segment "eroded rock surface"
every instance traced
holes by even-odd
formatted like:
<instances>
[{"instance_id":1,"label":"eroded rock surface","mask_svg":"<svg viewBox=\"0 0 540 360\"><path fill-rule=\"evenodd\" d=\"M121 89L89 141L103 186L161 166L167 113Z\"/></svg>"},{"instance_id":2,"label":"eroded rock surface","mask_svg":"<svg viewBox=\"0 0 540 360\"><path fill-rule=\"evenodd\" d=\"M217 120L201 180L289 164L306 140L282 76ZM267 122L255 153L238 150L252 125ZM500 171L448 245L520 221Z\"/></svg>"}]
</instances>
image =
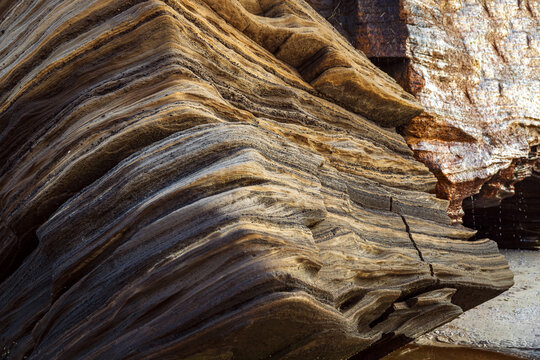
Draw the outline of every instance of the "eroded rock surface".
<instances>
[{"instance_id":1,"label":"eroded rock surface","mask_svg":"<svg viewBox=\"0 0 540 360\"><path fill-rule=\"evenodd\" d=\"M0 251L0 338L3 354L14 359L164 359L346 358L355 355L380 356L512 286L512 275L504 258L491 240L466 242L473 232L451 225L446 213L448 202L432 195L436 180L392 127L404 125L423 110L416 100L376 67L302 1L195 0L169 1L83 0L25 0L0 3L0 157L1 246Z\"/></svg>"},{"instance_id":2,"label":"eroded rock surface","mask_svg":"<svg viewBox=\"0 0 540 360\"><path fill-rule=\"evenodd\" d=\"M454 0L434 1L414 0L392 1L387 0L351 1L326 0L310 2L327 17L329 8L335 9L330 13L345 28L351 42L400 83L408 91L414 94L426 110L403 129L407 142L415 152L415 156L429 167L438 178L437 195L451 201L448 212L455 222L460 222L463 215L462 200L474 194L491 192L482 205L494 206L503 198L513 195L512 185L525 177L523 172L530 174L534 163L525 161L540 141L540 5L539 1L525 0ZM513 171L516 165L522 166L520 175Z\"/></svg>"}]
</instances>

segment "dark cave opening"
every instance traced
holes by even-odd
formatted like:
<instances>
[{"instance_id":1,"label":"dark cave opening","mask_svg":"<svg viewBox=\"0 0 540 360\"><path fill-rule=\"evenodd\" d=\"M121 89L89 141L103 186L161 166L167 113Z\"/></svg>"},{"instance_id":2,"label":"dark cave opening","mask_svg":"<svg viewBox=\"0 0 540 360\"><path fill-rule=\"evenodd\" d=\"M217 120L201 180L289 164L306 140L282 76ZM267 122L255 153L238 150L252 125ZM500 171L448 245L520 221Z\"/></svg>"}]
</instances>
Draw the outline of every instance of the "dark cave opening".
<instances>
[{"instance_id":1,"label":"dark cave opening","mask_svg":"<svg viewBox=\"0 0 540 360\"><path fill-rule=\"evenodd\" d=\"M395 80L403 89L411 94L415 95L421 92L425 84L425 81L421 74L414 70L409 59L399 56L397 57L371 57L369 58L372 63Z\"/></svg>"},{"instance_id":2,"label":"dark cave opening","mask_svg":"<svg viewBox=\"0 0 540 360\"><path fill-rule=\"evenodd\" d=\"M390 76L395 79L399 79L406 72L409 61L404 57L369 57L370 61L380 69L386 73Z\"/></svg>"},{"instance_id":3,"label":"dark cave opening","mask_svg":"<svg viewBox=\"0 0 540 360\"><path fill-rule=\"evenodd\" d=\"M502 200L499 205L490 207L479 207L482 201L478 201L478 195L469 197L463 201L463 208L465 212L463 219L463 224L468 227L477 230L477 234L470 240L489 238L498 242L499 248L518 249L540 249L540 176L531 176L515 185L515 195Z\"/></svg>"}]
</instances>

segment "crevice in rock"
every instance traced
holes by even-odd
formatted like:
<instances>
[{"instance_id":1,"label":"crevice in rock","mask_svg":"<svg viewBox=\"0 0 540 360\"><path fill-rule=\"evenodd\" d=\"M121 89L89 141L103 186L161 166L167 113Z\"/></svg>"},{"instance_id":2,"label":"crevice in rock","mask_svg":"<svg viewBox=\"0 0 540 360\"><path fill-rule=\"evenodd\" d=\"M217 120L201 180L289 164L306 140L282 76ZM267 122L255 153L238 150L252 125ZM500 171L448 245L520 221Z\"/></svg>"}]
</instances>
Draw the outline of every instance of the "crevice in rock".
<instances>
[{"instance_id":1,"label":"crevice in rock","mask_svg":"<svg viewBox=\"0 0 540 360\"><path fill-rule=\"evenodd\" d=\"M370 59L374 65L394 79L403 89L412 94L411 85L412 82L408 75L409 71L409 60L405 57L397 56L399 57L370 57Z\"/></svg>"},{"instance_id":2,"label":"crevice in rock","mask_svg":"<svg viewBox=\"0 0 540 360\"><path fill-rule=\"evenodd\" d=\"M479 195L474 195L464 200L463 205L465 213L463 220L464 225L478 231L470 240L476 240L487 238L495 240L501 248L540 249L540 190L540 177L531 176L515 185L515 195L501 200L500 203L487 202Z\"/></svg>"},{"instance_id":3,"label":"crevice in rock","mask_svg":"<svg viewBox=\"0 0 540 360\"><path fill-rule=\"evenodd\" d=\"M492 17L492 15L488 6L486 0L481 0L480 3L483 9L486 13L489 16L487 17Z\"/></svg>"},{"instance_id":4,"label":"crevice in rock","mask_svg":"<svg viewBox=\"0 0 540 360\"><path fill-rule=\"evenodd\" d=\"M430 269L430 273L433 278L435 276L434 273L433 265L430 263L428 263ZM439 281L441 280L437 279L437 283L441 282Z\"/></svg>"},{"instance_id":5,"label":"crevice in rock","mask_svg":"<svg viewBox=\"0 0 540 360\"><path fill-rule=\"evenodd\" d=\"M387 308L382 314L371 322L369 323L369 327L372 329L379 324L388 319L389 316L395 311L393 305L393 304Z\"/></svg>"},{"instance_id":6,"label":"crevice in rock","mask_svg":"<svg viewBox=\"0 0 540 360\"><path fill-rule=\"evenodd\" d=\"M526 1L525 6L527 10L531 15L531 16L535 17L535 16L534 12L533 12L529 1Z\"/></svg>"},{"instance_id":7,"label":"crevice in rock","mask_svg":"<svg viewBox=\"0 0 540 360\"><path fill-rule=\"evenodd\" d=\"M397 80L401 75L405 71L408 64L408 59L404 57L369 57L373 64L393 78Z\"/></svg>"},{"instance_id":8,"label":"crevice in rock","mask_svg":"<svg viewBox=\"0 0 540 360\"><path fill-rule=\"evenodd\" d=\"M411 241L418 254L420 259L425 262L425 261L422 254L413 238L413 237L410 231L410 228L404 216L402 215L400 215L404 224L406 228L406 232L408 233L409 238Z\"/></svg>"},{"instance_id":9,"label":"crevice in rock","mask_svg":"<svg viewBox=\"0 0 540 360\"><path fill-rule=\"evenodd\" d=\"M348 299L344 301L340 306L339 304L339 310L340 312L344 313L351 309L356 304L362 300L365 295L364 291L361 292L352 296Z\"/></svg>"},{"instance_id":10,"label":"crevice in rock","mask_svg":"<svg viewBox=\"0 0 540 360\"><path fill-rule=\"evenodd\" d=\"M474 104L474 101L468 88L465 88L464 95L465 93L465 96L469 102L470 104Z\"/></svg>"},{"instance_id":11,"label":"crevice in rock","mask_svg":"<svg viewBox=\"0 0 540 360\"><path fill-rule=\"evenodd\" d=\"M493 47L496 53L504 63L505 63L509 62L507 61L499 46L494 40L492 43L492 47ZM499 88L501 86L500 82L499 84Z\"/></svg>"},{"instance_id":12,"label":"crevice in rock","mask_svg":"<svg viewBox=\"0 0 540 360\"><path fill-rule=\"evenodd\" d=\"M410 240L417 252L421 261L426 262L412 235L410 228L404 216L400 214L400 215L405 226ZM432 264L428 263L430 269L430 273L432 277L434 276L434 272Z\"/></svg>"}]
</instances>

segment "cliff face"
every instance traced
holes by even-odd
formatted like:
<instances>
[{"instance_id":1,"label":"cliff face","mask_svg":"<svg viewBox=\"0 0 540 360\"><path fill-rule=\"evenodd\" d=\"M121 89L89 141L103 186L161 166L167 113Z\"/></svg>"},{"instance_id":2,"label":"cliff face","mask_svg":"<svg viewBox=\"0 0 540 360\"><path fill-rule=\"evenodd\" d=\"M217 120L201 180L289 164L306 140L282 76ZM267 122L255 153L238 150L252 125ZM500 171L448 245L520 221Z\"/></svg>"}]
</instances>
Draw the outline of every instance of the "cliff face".
<instances>
[{"instance_id":1,"label":"cliff face","mask_svg":"<svg viewBox=\"0 0 540 360\"><path fill-rule=\"evenodd\" d=\"M472 0L420 1L412 0L328 1L321 7L315 0L311 3L327 17L327 8L333 8L333 13L354 45L361 50L379 66L394 77L406 90L414 94L426 111L403 129L407 142L415 152L416 158L426 164L438 178L437 195L450 201L449 214L455 222L461 222L463 199L480 192L477 198L478 206L492 206L514 193L513 184L530 175L535 161L530 161L540 140L540 70L539 5L538 1Z\"/></svg>"},{"instance_id":2,"label":"cliff face","mask_svg":"<svg viewBox=\"0 0 540 360\"><path fill-rule=\"evenodd\" d=\"M482 186L489 186L490 181L497 182L495 191L486 197L493 199L501 199L514 193L510 186L519 179L531 175L532 164L526 161L532 148L540 143L540 39L538 31L538 1L497 1L447 1L436 7L432 4L412 1L407 3L408 29L411 35L408 47L414 70L421 74L427 84L417 97L431 116L416 118L406 130L407 140L419 158L438 174L439 182L438 193L451 200L450 215L457 221L462 214L460 207L462 199L478 192ZM430 29L429 36L423 36L427 25ZM512 171L504 170L513 167Z\"/></svg>"},{"instance_id":3,"label":"cliff face","mask_svg":"<svg viewBox=\"0 0 540 360\"><path fill-rule=\"evenodd\" d=\"M194 0L172 1L98 0L27 0L0 3L0 158L1 245L0 250L0 338L4 357L18 359L218 358L250 359L272 357L342 359L360 353L361 358L378 357L512 286L512 274L491 240L468 242L472 231L451 225L446 213L448 202L432 195L437 179L418 161L394 127L405 125L423 110L416 100L354 48L303 1Z\"/></svg>"}]
</instances>

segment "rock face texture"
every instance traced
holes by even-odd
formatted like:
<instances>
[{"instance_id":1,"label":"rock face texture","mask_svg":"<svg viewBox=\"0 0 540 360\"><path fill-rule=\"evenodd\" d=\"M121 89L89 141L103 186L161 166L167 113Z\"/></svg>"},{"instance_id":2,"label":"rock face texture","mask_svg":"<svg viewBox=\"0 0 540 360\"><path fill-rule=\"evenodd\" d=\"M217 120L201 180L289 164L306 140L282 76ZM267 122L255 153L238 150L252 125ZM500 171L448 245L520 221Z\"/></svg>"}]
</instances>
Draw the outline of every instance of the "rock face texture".
<instances>
[{"instance_id":1,"label":"rock face texture","mask_svg":"<svg viewBox=\"0 0 540 360\"><path fill-rule=\"evenodd\" d=\"M496 206L501 199L513 195L513 184L531 174L534 163L526 160L540 141L540 2L531 0L448 0L440 1L410 0L392 1L388 0L350 1L333 0L319 1L311 0L312 5L342 29L352 43L416 97L427 110L402 129L416 157L428 166L438 178L437 195L450 201L449 214L455 222L460 222L463 215L462 200L481 191L487 201L479 202L478 206Z\"/></svg>"},{"instance_id":2,"label":"rock face texture","mask_svg":"<svg viewBox=\"0 0 540 360\"><path fill-rule=\"evenodd\" d=\"M416 100L356 50L304 1L195 0L169 1L102 0L27 0L0 2L0 189L0 340L4 359L192 359L325 358L377 358L512 286L512 273L492 240L466 241L473 233L467 228L452 226L446 214L448 202L432 195L437 179L418 161L394 127L405 125L423 110Z\"/></svg>"}]
</instances>

